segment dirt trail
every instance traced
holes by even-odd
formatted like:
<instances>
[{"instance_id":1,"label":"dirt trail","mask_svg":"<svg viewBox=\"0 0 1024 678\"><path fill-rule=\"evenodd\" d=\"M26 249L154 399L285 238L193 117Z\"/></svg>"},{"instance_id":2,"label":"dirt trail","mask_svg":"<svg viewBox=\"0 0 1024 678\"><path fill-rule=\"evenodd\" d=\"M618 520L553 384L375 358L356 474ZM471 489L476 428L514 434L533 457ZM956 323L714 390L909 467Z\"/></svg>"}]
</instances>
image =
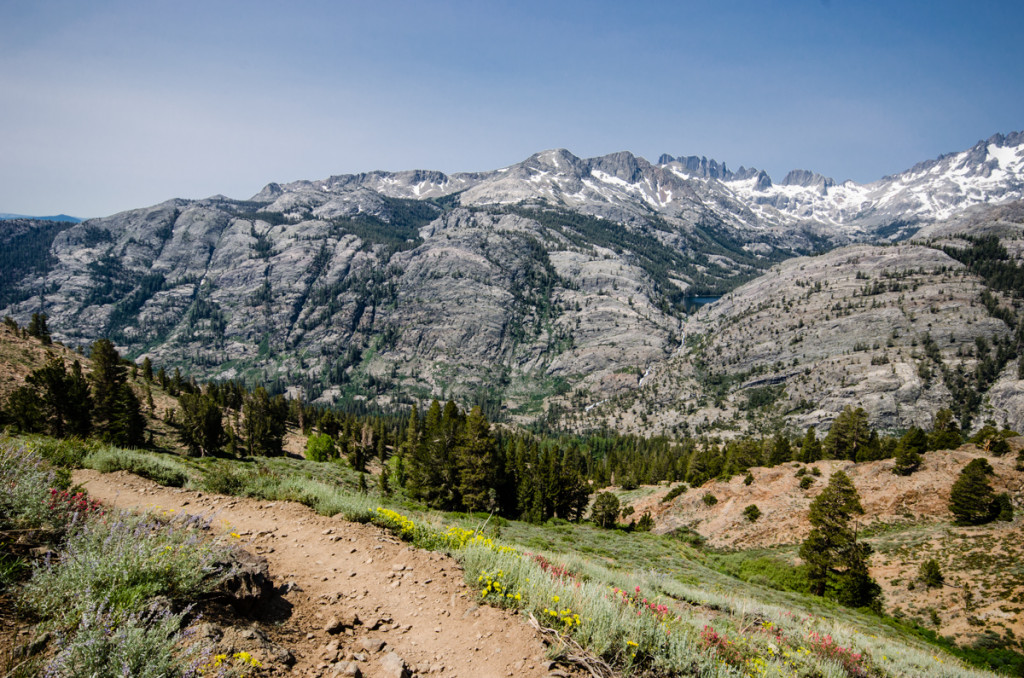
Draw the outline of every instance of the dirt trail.
<instances>
[{"instance_id":1,"label":"dirt trail","mask_svg":"<svg viewBox=\"0 0 1024 678\"><path fill-rule=\"evenodd\" d=\"M105 474L82 469L74 474L74 482L82 484L92 496L119 508L185 512L212 517L214 529L237 533L247 549L266 558L276 585L292 584L284 597L292 607L290 616L282 623L263 627L272 640L290 649L297 661L290 670L275 666L273 673L310 676L338 676L351 659L366 678L398 676L386 658L392 651L405 661L413 675L486 678L513 676L520 678L550 676L541 638L519 616L494 608L476 605L474 592L464 584L462 568L450 557L409 547L378 527L320 516L304 505L223 496L161 486L125 472ZM324 629L331 617L340 619L355 612L363 623L333 636ZM340 645L336 652L332 640Z\"/></svg>"}]
</instances>

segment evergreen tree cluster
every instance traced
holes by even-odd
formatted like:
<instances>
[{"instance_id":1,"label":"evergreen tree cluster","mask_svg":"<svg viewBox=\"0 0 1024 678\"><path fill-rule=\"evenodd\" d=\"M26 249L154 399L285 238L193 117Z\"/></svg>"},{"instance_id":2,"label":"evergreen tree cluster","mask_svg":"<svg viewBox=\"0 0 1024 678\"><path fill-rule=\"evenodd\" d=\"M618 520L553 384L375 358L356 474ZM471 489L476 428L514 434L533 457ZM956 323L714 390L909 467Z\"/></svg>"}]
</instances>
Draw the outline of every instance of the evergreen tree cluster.
<instances>
[{"instance_id":1,"label":"evergreen tree cluster","mask_svg":"<svg viewBox=\"0 0 1024 678\"><path fill-rule=\"evenodd\" d=\"M62 359L52 354L47 363L29 374L24 385L17 388L8 397L4 409L5 417L19 430L25 432L44 432L57 437L96 435L105 442L128 447L140 446L144 443L145 422L138 399L127 378L127 370L116 350L107 339L95 341L91 349L92 372L87 378L78 359L69 368Z\"/></svg>"}]
</instances>

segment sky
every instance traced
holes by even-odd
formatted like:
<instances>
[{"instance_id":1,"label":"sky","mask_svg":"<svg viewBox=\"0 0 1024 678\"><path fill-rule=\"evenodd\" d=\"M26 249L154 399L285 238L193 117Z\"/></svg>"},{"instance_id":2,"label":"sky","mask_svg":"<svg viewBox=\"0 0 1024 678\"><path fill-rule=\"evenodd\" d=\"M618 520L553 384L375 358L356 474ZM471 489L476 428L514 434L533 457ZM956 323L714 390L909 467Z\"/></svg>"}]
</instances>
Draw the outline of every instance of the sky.
<instances>
[{"instance_id":1,"label":"sky","mask_svg":"<svg viewBox=\"0 0 1024 678\"><path fill-rule=\"evenodd\" d=\"M545 148L566 148L582 158L627 150L655 162L660 154L705 155L735 168L755 166L779 180L792 168L809 169L842 180L873 181L943 153L962 150L995 133L1024 129L1024 2L816 0L760 1L451 0L372 1L150 0L3 0L0 4L0 212L102 216L175 198L250 197L266 184L375 170L435 169L447 172L491 170L514 164Z\"/></svg>"}]
</instances>

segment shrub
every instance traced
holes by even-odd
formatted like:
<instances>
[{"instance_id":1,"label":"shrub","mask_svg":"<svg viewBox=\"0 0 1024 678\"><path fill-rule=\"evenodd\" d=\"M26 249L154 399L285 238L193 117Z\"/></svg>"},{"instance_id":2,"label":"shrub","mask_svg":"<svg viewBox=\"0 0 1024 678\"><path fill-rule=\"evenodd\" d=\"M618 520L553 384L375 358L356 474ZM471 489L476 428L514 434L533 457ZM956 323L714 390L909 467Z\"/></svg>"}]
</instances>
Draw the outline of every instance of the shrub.
<instances>
[{"instance_id":1,"label":"shrub","mask_svg":"<svg viewBox=\"0 0 1024 678\"><path fill-rule=\"evenodd\" d=\"M190 479L181 466L174 462L142 452L132 450L109 447L97 450L87 455L83 461L84 466L106 473L125 470L163 485L174 487L183 487Z\"/></svg>"},{"instance_id":2,"label":"shrub","mask_svg":"<svg viewBox=\"0 0 1024 678\"><path fill-rule=\"evenodd\" d=\"M751 485L754 481L754 478L751 472L748 471L743 481L744 485L747 486Z\"/></svg>"},{"instance_id":3,"label":"shrub","mask_svg":"<svg viewBox=\"0 0 1024 678\"><path fill-rule=\"evenodd\" d=\"M706 493L702 496L702 500L705 505L709 507L714 505L718 503L717 499L712 493Z\"/></svg>"},{"instance_id":4,"label":"shrub","mask_svg":"<svg viewBox=\"0 0 1024 678\"><path fill-rule=\"evenodd\" d=\"M755 522L762 514L759 508L756 505L752 504L744 508L743 515L751 522Z\"/></svg>"},{"instance_id":5,"label":"shrub","mask_svg":"<svg viewBox=\"0 0 1024 678\"><path fill-rule=\"evenodd\" d=\"M72 437L63 439L45 438L40 438L31 442L31 448L53 465L73 469L81 468L85 457L96 448L96 444Z\"/></svg>"},{"instance_id":6,"label":"shrub","mask_svg":"<svg viewBox=\"0 0 1024 678\"><path fill-rule=\"evenodd\" d=\"M934 558L924 561L919 568L919 577L926 587L931 588L941 587L944 581L938 562Z\"/></svg>"},{"instance_id":7,"label":"shrub","mask_svg":"<svg viewBox=\"0 0 1024 678\"><path fill-rule=\"evenodd\" d=\"M674 487L661 499L661 503L668 503L684 493L688 490L688 485L684 482Z\"/></svg>"},{"instance_id":8,"label":"shrub","mask_svg":"<svg viewBox=\"0 0 1024 678\"><path fill-rule=\"evenodd\" d=\"M1004 492L996 495L994 501L996 508L993 512L997 512L996 520L1008 522L1012 521L1014 512L1011 500L1009 494Z\"/></svg>"},{"instance_id":9,"label":"shrub","mask_svg":"<svg viewBox=\"0 0 1024 678\"><path fill-rule=\"evenodd\" d=\"M332 437L325 434L315 434L308 439L305 451L305 456L307 460L318 462L323 462L338 457L338 452Z\"/></svg>"},{"instance_id":10,"label":"shrub","mask_svg":"<svg viewBox=\"0 0 1024 678\"><path fill-rule=\"evenodd\" d=\"M208 469L200 485L207 491L219 494L241 496L246 494L246 476L234 470L228 465L217 464Z\"/></svg>"},{"instance_id":11,"label":"shrub","mask_svg":"<svg viewBox=\"0 0 1024 678\"><path fill-rule=\"evenodd\" d=\"M167 521L148 515L121 513L100 521L90 521L77 525L68 536L61 557L39 565L25 588L25 601L43 617L72 621L79 616L102 608L104 612L141 612L150 598L160 595L179 601L187 601L213 588L224 560L224 548L203 544L201 530L205 525L195 518Z\"/></svg>"},{"instance_id":12,"label":"shrub","mask_svg":"<svg viewBox=\"0 0 1024 678\"><path fill-rule=\"evenodd\" d=\"M702 546L706 541L705 537L688 527L682 526L664 534L670 537L677 539L691 546L698 547Z\"/></svg>"},{"instance_id":13,"label":"shrub","mask_svg":"<svg viewBox=\"0 0 1024 678\"><path fill-rule=\"evenodd\" d=\"M637 522L636 527L636 531L649 532L654 526L654 521L650 511L645 511Z\"/></svg>"},{"instance_id":14,"label":"shrub","mask_svg":"<svg viewBox=\"0 0 1024 678\"><path fill-rule=\"evenodd\" d=\"M193 670L201 663L198 643L183 649L181 645L185 632L181 629L182 619L188 611L175 615L167 611L139 613L124 615L108 609L101 603L91 605L83 611L74 632L57 634L56 653L45 667L43 675L63 678L124 675L136 678L161 678L173 676L194 675Z\"/></svg>"},{"instance_id":15,"label":"shrub","mask_svg":"<svg viewBox=\"0 0 1024 678\"><path fill-rule=\"evenodd\" d=\"M52 512L47 507L47 492L58 485L56 471L37 454L23 445L7 443L0 445L0 487L4 489L0 494L0 528L36 528L49 526Z\"/></svg>"},{"instance_id":16,"label":"shrub","mask_svg":"<svg viewBox=\"0 0 1024 678\"><path fill-rule=\"evenodd\" d=\"M812 476L819 477L822 475L820 468L816 467L811 467L810 472Z\"/></svg>"},{"instance_id":17,"label":"shrub","mask_svg":"<svg viewBox=\"0 0 1024 678\"><path fill-rule=\"evenodd\" d=\"M813 483L813 478L806 475L800 479L799 485L800 489L804 489L805 490L809 488Z\"/></svg>"}]
</instances>

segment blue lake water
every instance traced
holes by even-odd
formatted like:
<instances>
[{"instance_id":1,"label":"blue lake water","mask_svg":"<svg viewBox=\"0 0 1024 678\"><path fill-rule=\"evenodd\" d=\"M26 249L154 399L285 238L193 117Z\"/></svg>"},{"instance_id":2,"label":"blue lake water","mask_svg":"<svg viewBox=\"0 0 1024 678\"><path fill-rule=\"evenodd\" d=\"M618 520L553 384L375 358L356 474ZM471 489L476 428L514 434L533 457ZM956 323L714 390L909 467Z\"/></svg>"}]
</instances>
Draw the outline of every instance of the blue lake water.
<instances>
[{"instance_id":1,"label":"blue lake water","mask_svg":"<svg viewBox=\"0 0 1024 678\"><path fill-rule=\"evenodd\" d=\"M720 296L694 296L690 297L684 297L683 302L685 308L695 307L698 308L704 305L715 302L721 298Z\"/></svg>"}]
</instances>

